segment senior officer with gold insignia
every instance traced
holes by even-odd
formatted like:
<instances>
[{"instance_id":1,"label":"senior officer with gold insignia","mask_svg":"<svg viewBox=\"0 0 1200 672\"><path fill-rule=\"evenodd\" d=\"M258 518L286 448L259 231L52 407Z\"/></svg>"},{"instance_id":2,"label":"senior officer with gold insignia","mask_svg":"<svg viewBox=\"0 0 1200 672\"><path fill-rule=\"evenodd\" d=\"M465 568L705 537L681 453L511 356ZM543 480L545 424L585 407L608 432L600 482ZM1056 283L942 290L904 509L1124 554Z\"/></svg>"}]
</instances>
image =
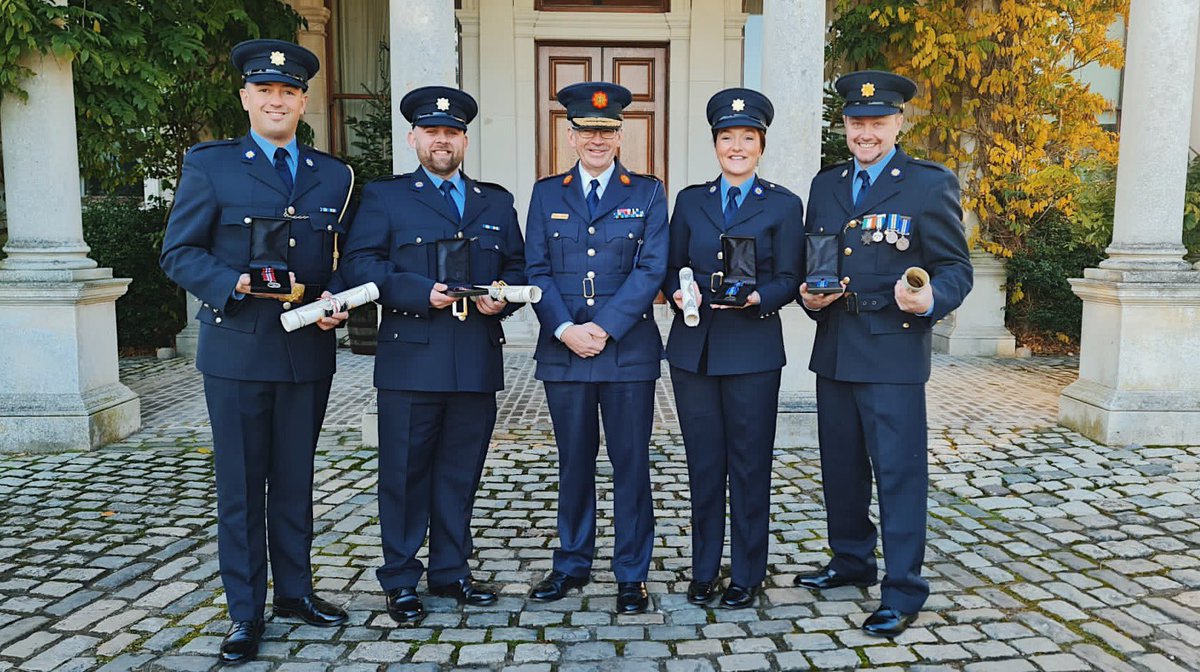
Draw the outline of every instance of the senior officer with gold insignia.
<instances>
[{"instance_id":1,"label":"senior officer with gold insignia","mask_svg":"<svg viewBox=\"0 0 1200 672\"><path fill-rule=\"evenodd\" d=\"M868 635L896 637L910 625L929 596L928 582L920 575L925 548L928 475L925 384L930 374L932 325L959 306L972 287L973 276L963 230L959 183L953 173L936 163L911 158L895 145L903 123L903 104L917 92L912 80L887 72L863 71L842 76L834 85L847 101L843 111L847 142L854 159L819 172L812 183L806 227L807 235L840 234L842 293L819 294L801 284L801 302L818 325L810 367L817 375L818 427L829 541L834 557L823 570L797 576L796 585L818 590L846 585L867 586L877 583L876 530L869 516L873 472L878 495L886 570L880 605L861 626ZM917 291L908 290L903 278L910 267L925 269L930 279Z\"/></svg>"},{"instance_id":2,"label":"senior officer with gold insignia","mask_svg":"<svg viewBox=\"0 0 1200 672\"><path fill-rule=\"evenodd\" d=\"M212 428L218 504L218 544L220 571L232 627L221 646L221 661L230 665L254 659L262 635L269 545L275 617L294 617L316 626L337 626L347 621L346 611L313 595L311 566L313 461L335 367L335 328L347 315L339 311L313 325L286 334L279 315L293 304L326 296L345 287L337 271L337 242L354 177L348 166L334 157L297 143L295 133L307 101L307 82L320 68L316 55L297 45L277 40L251 40L233 47L232 62L246 78L239 95L250 120L250 134L240 139L201 143L188 151L166 231L160 263L169 277L204 302L198 316L201 326L196 364L202 374ZM306 287L302 299L254 293L292 278ZM272 263L256 267L255 262L268 258Z\"/></svg>"},{"instance_id":3,"label":"senior officer with gold insignia","mask_svg":"<svg viewBox=\"0 0 1200 672\"><path fill-rule=\"evenodd\" d=\"M471 180L460 169L468 145L467 124L477 115L477 102L463 90L429 85L409 92L400 102L399 111L413 126L407 138L421 165L415 172L368 183L346 246L346 277L355 283L375 282L384 308L376 354L374 384L378 388L379 446L379 510L385 563L376 574L386 594L388 612L399 624L415 624L426 615L416 586L424 570L431 594L454 597L460 604L487 605L497 601L495 590L473 580L468 564L473 547L469 522L497 412L496 391L503 389L502 320L521 306L478 296L475 303L452 297L448 282L459 281L466 285L524 284L524 247L511 194L499 185ZM429 531L428 568L416 557Z\"/></svg>"},{"instance_id":4,"label":"senior officer with gold insignia","mask_svg":"<svg viewBox=\"0 0 1200 672\"><path fill-rule=\"evenodd\" d=\"M754 90L737 88L720 91L708 101L707 112L721 175L713 181L685 188L678 196L671 219L668 271L664 291L682 311L684 292L694 292L701 311L698 325L687 327L682 312L675 314L666 350L686 449L692 510L692 576L687 599L694 604L708 604L717 588L725 535L725 504L728 485L732 529L730 580L719 601L722 608L750 607L767 572L771 469L781 372L786 360L779 308L794 301L799 284L803 228L802 199L756 173L774 111L769 98ZM738 287L728 282L737 266L746 271L745 302L724 301ZM697 281L681 289L679 270L690 267ZM731 243L734 239L750 245L751 252Z\"/></svg>"},{"instance_id":5,"label":"senior officer with gold insignia","mask_svg":"<svg viewBox=\"0 0 1200 672\"><path fill-rule=\"evenodd\" d=\"M663 350L651 307L666 274L667 218L664 188L657 178L629 173L615 157L622 141L622 110L632 101L629 89L605 82L586 82L565 87L556 94L568 114L567 141L580 157L569 172L540 180L533 189L527 220L527 275L544 293L535 307L541 326L536 352L536 377L544 383L559 452L558 527L560 545L554 553L553 570L531 591L533 600L552 601L589 582L595 548L595 465L599 447L599 410L603 414L607 452L613 466L615 541L612 566L618 586L617 612L640 613L650 604L645 585L654 541L648 450L654 410L654 391Z\"/></svg>"}]
</instances>

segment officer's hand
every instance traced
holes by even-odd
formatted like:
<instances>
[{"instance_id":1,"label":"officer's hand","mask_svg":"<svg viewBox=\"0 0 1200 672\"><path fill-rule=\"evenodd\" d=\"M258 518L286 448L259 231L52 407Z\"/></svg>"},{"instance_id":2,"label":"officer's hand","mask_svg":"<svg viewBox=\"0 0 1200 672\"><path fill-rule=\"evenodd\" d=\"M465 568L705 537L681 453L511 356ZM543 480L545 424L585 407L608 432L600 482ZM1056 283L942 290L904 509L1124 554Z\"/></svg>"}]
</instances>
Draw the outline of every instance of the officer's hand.
<instances>
[{"instance_id":1,"label":"officer's hand","mask_svg":"<svg viewBox=\"0 0 1200 672\"><path fill-rule=\"evenodd\" d=\"M595 338L601 341L606 341L609 336L605 330L597 324L593 322L588 322L580 326Z\"/></svg>"},{"instance_id":2,"label":"officer's hand","mask_svg":"<svg viewBox=\"0 0 1200 672\"><path fill-rule=\"evenodd\" d=\"M237 284L234 291L241 294L251 294L250 281L250 276L248 273L244 273L239 276Z\"/></svg>"},{"instance_id":3,"label":"officer's hand","mask_svg":"<svg viewBox=\"0 0 1200 672\"><path fill-rule=\"evenodd\" d=\"M800 296L804 306L810 310L817 311L825 308L844 295L846 284L841 282L842 291L835 293L814 294L807 292L807 283L802 283L800 287Z\"/></svg>"},{"instance_id":4,"label":"officer's hand","mask_svg":"<svg viewBox=\"0 0 1200 672\"><path fill-rule=\"evenodd\" d=\"M743 309L749 306L758 305L761 301L759 293L757 291L753 291L747 298L745 303L741 305L727 305L713 304L712 307L714 310L721 309Z\"/></svg>"},{"instance_id":5,"label":"officer's hand","mask_svg":"<svg viewBox=\"0 0 1200 672\"><path fill-rule=\"evenodd\" d=\"M926 284L917 292L909 291L901 277L894 286L894 294L895 300L900 309L905 312L919 315L928 311L932 305L933 299L932 284Z\"/></svg>"},{"instance_id":6,"label":"officer's hand","mask_svg":"<svg viewBox=\"0 0 1200 672\"><path fill-rule=\"evenodd\" d=\"M340 304L336 300L328 301L328 310L333 310L332 315L320 317L316 324L321 329L327 331L338 326L348 318L348 311ZM332 294L326 290L321 295L321 300L332 300Z\"/></svg>"},{"instance_id":7,"label":"officer's hand","mask_svg":"<svg viewBox=\"0 0 1200 672\"><path fill-rule=\"evenodd\" d=\"M702 295L697 284L694 280L691 284L691 290L697 306L698 308L702 303ZM675 291L672 297L676 306L681 310L683 309L683 298L682 289Z\"/></svg>"},{"instance_id":8,"label":"officer's hand","mask_svg":"<svg viewBox=\"0 0 1200 672\"><path fill-rule=\"evenodd\" d=\"M449 289L447 285L439 282L434 285L430 293L430 306L436 309L443 309L453 304L455 299L443 293Z\"/></svg>"},{"instance_id":9,"label":"officer's hand","mask_svg":"<svg viewBox=\"0 0 1200 672\"><path fill-rule=\"evenodd\" d=\"M587 325L572 325L563 331L561 338L562 342L573 352L582 358L592 357L600 353L604 347L606 341L595 338L585 327Z\"/></svg>"},{"instance_id":10,"label":"officer's hand","mask_svg":"<svg viewBox=\"0 0 1200 672\"><path fill-rule=\"evenodd\" d=\"M480 313L487 315L494 315L499 313L507 306L507 302L492 299L489 295L476 296L476 305Z\"/></svg>"}]
</instances>

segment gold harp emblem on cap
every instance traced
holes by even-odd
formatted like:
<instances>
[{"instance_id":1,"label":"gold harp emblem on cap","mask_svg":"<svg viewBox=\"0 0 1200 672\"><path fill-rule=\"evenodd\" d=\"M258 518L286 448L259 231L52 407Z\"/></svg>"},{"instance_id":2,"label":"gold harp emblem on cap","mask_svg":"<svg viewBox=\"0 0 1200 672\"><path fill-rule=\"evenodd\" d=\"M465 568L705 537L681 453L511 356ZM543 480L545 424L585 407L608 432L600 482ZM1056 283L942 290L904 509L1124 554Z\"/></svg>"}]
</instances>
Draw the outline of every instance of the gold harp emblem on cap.
<instances>
[{"instance_id":1,"label":"gold harp emblem on cap","mask_svg":"<svg viewBox=\"0 0 1200 672\"><path fill-rule=\"evenodd\" d=\"M863 97L870 98L875 94L876 88L874 84L870 82L867 82L862 85L860 92Z\"/></svg>"},{"instance_id":2,"label":"gold harp emblem on cap","mask_svg":"<svg viewBox=\"0 0 1200 672\"><path fill-rule=\"evenodd\" d=\"M447 111L450 107L450 103L448 99L444 97L441 97L436 100L436 108L440 111Z\"/></svg>"},{"instance_id":3,"label":"gold harp emblem on cap","mask_svg":"<svg viewBox=\"0 0 1200 672\"><path fill-rule=\"evenodd\" d=\"M284 53L280 51L273 51L270 55L270 61L273 65L278 66L283 66L286 62L286 57Z\"/></svg>"},{"instance_id":4,"label":"gold harp emblem on cap","mask_svg":"<svg viewBox=\"0 0 1200 672\"><path fill-rule=\"evenodd\" d=\"M743 99L738 98L733 100L731 107L734 112L740 112L744 111L745 107L745 103Z\"/></svg>"}]
</instances>

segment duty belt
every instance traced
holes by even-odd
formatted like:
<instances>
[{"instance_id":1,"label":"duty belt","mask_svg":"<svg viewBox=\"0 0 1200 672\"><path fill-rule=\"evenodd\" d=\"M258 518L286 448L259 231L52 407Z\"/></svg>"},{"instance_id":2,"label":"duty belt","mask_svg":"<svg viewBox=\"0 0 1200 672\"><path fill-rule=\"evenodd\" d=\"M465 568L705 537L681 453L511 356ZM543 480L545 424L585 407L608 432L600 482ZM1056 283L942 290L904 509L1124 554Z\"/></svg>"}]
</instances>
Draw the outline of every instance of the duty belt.
<instances>
[{"instance_id":1,"label":"duty belt","mask_svg":"<svg viewBox=\"0 0 1200 672\"><path fill-rule=\"evenodd\" d=\"M888 306L893 300L893 294L867 294L852 292L846 292L843 297L846 311L852 314L858 314L862 312L871 312L880 310Z\"/></svg>"},{"instance_id":2,"label":"duty belt","mask_svg":"<svg viewBox=\"0 0 1200 672\"><path fill-rule=\"evenodd\" d=\"M585 298L593 298L614 295L629 276L625 274L595 274L591 276L575 274L555 275L555 282L562 296L581 296Z\"/></svg>"}]
</instances>

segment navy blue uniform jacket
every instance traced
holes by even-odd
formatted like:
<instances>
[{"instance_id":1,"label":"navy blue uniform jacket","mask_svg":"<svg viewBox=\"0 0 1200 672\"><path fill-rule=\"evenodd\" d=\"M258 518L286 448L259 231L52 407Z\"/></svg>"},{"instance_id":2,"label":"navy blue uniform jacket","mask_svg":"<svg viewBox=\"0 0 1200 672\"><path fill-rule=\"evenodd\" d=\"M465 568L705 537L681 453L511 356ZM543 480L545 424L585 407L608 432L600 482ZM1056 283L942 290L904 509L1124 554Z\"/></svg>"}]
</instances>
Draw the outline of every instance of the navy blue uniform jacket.
<instances>
[{"instance_id":1,"label":"navy blue uniform jacket","mask_svg":"<svg viewBox=\"0 0 1200 672\"><path fill-rule=\"evenodd\" d=\"M804 228L802 200L783 187L759 178L749 190L728 229L725 225L718 178L712 182L690 186L679 193L671 216L669 266L663 289L673 309L673 293L680 288L678 275L680 268L690 265L703 296L699 326L686 327L677 308L666 350L668 360L674 366L694 373L701 372L701 358L707 344L705 372L710 375L735 375L780 369L786 364L779 308L792 302L800 283ZM710 302L716 295L711 289L710 276L724 267L720 258L722 234L756 238L757 286L761 304L740 309L713 310Z\"/></svg>"},{"instance_id":2,"label":"navy blue uniform jacket","mask_svg":"<svg viewBox=\"0 0 1200 672\"><path fill-rule=\"evenodd\" d=\"M335 236L346 231L339 217L347 203L353 179L349 166L334 157L302 145L292 194L288 194L269 159L249 135L239 139L197 144L187 153L165 236L160 262L168 277L201 300L200 333L196 365L202 373L228 379L281 382L311 382L331 376L335 369L335 334L312 325L287 334L278 319L285 305L274 299L249 297L236 300L232 296L240 274L249 272L250 230L249 217L282 217L290 206L294 210L287 261L298 282L338 292L345 288L339 274L332 270Z\"/></svg>"},{"instance_id":3,"label":"navy blue uniform jacket","mask_svg":"<svg viewBox=\"0 0 1200 672\"><path fill-rule=\"evenodd\" d=\"M502 345L504 341L501 319L522 307L512 303L496 316L485 316L470 304L466 321L461 321L448 309L433 309L428 298L437 278L436 241L462 236L470 240L471 284L488 285L499 279L511 285L524 284L524 247L511 194L498 185L470 180L464 173L465 203L461 224L453 220L442 193L435 188L422 168L414 172L367 183L345 250L345 277L354 284L375 282L380 290L379 302L384 308L377 346L374 383L380 389L438 392L492 392L503 389Z\"/></svg>"},{"instance_id":4,"label":"navy blue uniform jacket","mask_svg":"<svg viewBox=\"0 0 1200 672\"><path fill-rule=\"evenodd\" d=\"M541 325L535 356L538 380L557 382L628 382L658 379L663 346L651 309L666 273L668 240L667 211L663 185L657 178L630 173L618 162L600 201L595 217L589 217L577 169L540 180L533 188L526 225L528 281L543 289L543 299L534 306ZM582 323L594 322L610 334L610 341L599 355L586 359L577 356L553 336L556 328L564 322Z\"/></svg>"},{"instance_id":5,"label":"navy blue uniform jacket","mask_svg":"<svg viewBox=\"0 0 1200 672\"><path fill-rule=\"evenodd\" d=\"M850 278L848 291L856 293L861 313L848 312L844 297L820 311L807 311L818 323L810 367L818 376L845 382L916 384L927 382L930 374L932 325L958 307L972 288L973 274L963 229L959 183L952 172L936 163L913 159L899 149L857 208L852 205L851 186L854 171L853 162L834 165L813 178L805 230L810 234L842 232L841 276ZM932 315L923 317L901 311L894 300L894 284L911 265L921 267L930 273L935 302ZM870 214L896 214L912 218L911 247L903 251L885 241L863 244L861 218Z\"/></svg>"}]
</instances>

